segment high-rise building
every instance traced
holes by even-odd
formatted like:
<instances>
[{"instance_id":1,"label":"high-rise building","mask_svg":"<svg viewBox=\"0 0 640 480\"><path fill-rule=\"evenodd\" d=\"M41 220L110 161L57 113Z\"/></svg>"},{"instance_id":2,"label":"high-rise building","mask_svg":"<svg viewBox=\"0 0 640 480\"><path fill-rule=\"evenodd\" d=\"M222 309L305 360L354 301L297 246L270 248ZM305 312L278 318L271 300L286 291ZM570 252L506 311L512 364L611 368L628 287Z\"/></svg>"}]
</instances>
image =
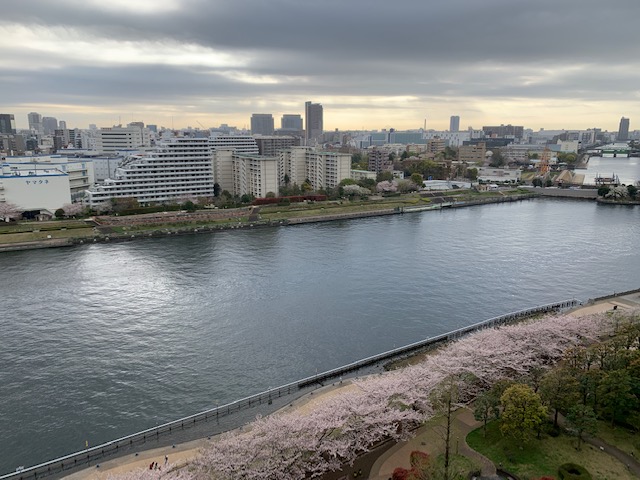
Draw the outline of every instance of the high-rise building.
<instances>
[{"instance_id":1,"label":"high-rise building","mask_svg":"<svg viewBox=\"0 0 640 480\"><path fill-rule=\"evenodd\" d=\"M281 118L281 130L303 131L303 123L301 115L297 114L284 114Z\"/></svg>"},{"instance_id":2,"label":"high-rise building","mask_svg":"<svg viewBox=\"0 0 640 480\"><path fill-rule=\"evenodd\" d=\"M43 116L36 112L30 112L28 115L28 119L29 129L34 132L42 134L43 132L42 117Z\"/></svg>"},{"instance_id":3,"label":"high-rise building","mask_svg":"<svg viewBox=\"0 0 640 480\"><path fill-rule=\"evenodd\" d=\"M458 116L451 116L450 119L450 124L449 131L452 132L457 132L459 131L460 121L460 117Z\"/></svg>"},{"instance_id":4,"label":"high-rise building","mask_svg":"<svg viewBox=\"0 0 640 480\"><path fill-rule=\"evenodd\" d=\"M622 117L620 121L618 133L617 140L622 141L627 141L629 138L629 119L624 117Z\"/></svg>"},{"instance_id":5,"label":"high-rise building","mask_svg":"<svg viewBox=\"0 0 640 480\"><path fill-rule=\"evenodd\" d=\"M62 130L66 130L67 128L67 122L62 120L61 119L58 123L58 129Z\"/></svg>"},{"instance_id":6,"label":"high-rise building","mask_svg":"<svg viewBox=\"0 0 640 480\"><path fill-rule=\"evenodd\" d=\"M180 137L163 141L152 151L128 156L116 169L114 177L87 190L90 205L94 207L113 198L126 197L133 197L143 204L177 201L187 197L211 197L214 193L214 171L213 158L209 139Z\"/></svg>"},{"instance_id":7,"label":"high-rise building","mask_svg":"<svg viewBox=\"0 0 640 480\"><path fill-rule=\"evenodd\" d=\"M317 142L323 132L323 108L321 104L318 104L307 101L305 104L305 137L307 145L309 145Z\"/></svg>"},{"instance_id":8,"label":"high-rise building","mask_svg":"<svg viewBox=\"0 0 640 480\"><path fill-rule=\"evenodd\" d=\"M46 136L47 135L53 134L56 129L58 129L58 122L56 118L54 117L42 117L43 132Z\"/></svg>"},{"instance_id":9,"label":"high-rise building","mask_svg":"<svg viewBox=\"0 0 640 480\"><path fill-rule=\"evenodd\" d=\"M16 134L15 118L13 114L0 114L0 134Z\"/></svg>"},{"instance_id":10,"label":"high-rise building","mask_svg":"<svg viewBox=\"0 0 640 480\"><path fill-rule=\"evenodd\" d=\"M274 120L272 114L259 114L253 113L251 119L251 133L254 135L274 135Z\"/></svg>"}]
</instances>

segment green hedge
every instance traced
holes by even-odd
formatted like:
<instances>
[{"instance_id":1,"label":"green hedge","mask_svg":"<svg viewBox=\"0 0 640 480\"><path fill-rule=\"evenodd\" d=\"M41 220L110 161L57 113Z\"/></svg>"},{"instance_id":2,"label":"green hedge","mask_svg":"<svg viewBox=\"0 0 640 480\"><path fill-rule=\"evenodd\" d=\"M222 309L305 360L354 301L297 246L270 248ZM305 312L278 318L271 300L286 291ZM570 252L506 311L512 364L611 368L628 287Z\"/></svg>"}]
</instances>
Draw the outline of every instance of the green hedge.
<instances>
[{"instance_id":1,"label":"green hedge","mask_svg":"<svg viewBox=\"0 0 640 480\"><path fill-rule=\"evenodd\" d=\"M579 465L572 463L567 463L562 465L558 468L558 472L560 480L592 480L591 474L583 467Z\"/></svg>"}]
</instances>

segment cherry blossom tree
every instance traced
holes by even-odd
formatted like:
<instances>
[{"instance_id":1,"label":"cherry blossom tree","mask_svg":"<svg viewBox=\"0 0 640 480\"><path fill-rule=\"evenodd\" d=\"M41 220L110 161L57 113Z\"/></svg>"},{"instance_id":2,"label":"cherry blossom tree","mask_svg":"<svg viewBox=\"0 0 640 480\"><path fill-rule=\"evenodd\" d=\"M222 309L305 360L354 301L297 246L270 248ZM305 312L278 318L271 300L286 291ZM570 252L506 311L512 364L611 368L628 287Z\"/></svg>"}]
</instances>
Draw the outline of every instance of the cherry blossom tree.
<instances>
[{"instance_id":1,"label":"cherry blossom tree","mask_svg":"<svg viewBox=\"0 0 640 480\"><path fill-rule=\"evenodd\" d=\"M396 181L392 181L384 180L386 181L379 182L376 187L377 192L397 192L398 190L398 186Z\"/></svg>"},{"instance_id":2,"label":"cherry blossom tree","mask_svg":"<svg viewBox=\"0 0 640 480\"><path fill-rule=\"evenodd\" d=\"M70 217L74 217L82 213L82 212L84 208L82 204L78 203L70 203L63 205L62 209L64 210L64 212L65 216Z\"/></svg>"},{"instance_id":3,"label":"cherry blossom tree","mask_svg":"<svg viewBox=\"0 0 640 480\"><path fill-rule=\"evenodd\" d=\"M18 217L20 214L20 210L18 206L12 203L0 202L0 221L4 221L6 222L10 221L10 219Z\"/></svg>"},{"instance_id":4,"label":"cherry blossom tree","mask_svg":"<svg viewBox=\"0 0 640 480\"><path fill-rule=\"evenodd\" d=\"M456 379L456 402L468 402L503 379L521 379L535 369L548 369L561 359L570 348L593 342L613 329L611 319L605 315L594 315L578 318L568 315L556 315L512 325L481 330L446 345L428 355L421 363L401 369L353 380L353 388L341 390L317 405L309 412L289 411L258 418L244 428L220 436L211 442L183 475L219 480L236 479L255 480L269 478L288 480L317 477L329 471L336 471L345 464L353 464L356 458L384 440L406 440L422 422L434 416L438 408L438 395L433 395L443 383Z\"/></svg>"}]
</instances>

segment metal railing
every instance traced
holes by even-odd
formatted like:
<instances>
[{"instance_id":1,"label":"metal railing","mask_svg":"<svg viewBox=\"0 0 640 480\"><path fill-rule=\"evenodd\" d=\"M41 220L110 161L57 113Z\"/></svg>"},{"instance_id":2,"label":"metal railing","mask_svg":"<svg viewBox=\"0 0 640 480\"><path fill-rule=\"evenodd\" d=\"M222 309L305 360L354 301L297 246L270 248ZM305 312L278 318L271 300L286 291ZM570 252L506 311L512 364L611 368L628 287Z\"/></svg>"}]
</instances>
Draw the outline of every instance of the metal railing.
<instances>
[{"instance_id":1,"label":"metal railing","mask_svg":"<svg viewBox=\"0 0 640 480\"><path fill-rule=\"evenodd\" d=\"M308 377L246 397L224 405L213 408L129 435L68 455L11 473L0 476L0 480L33 480L90 464L125 451L132 453L132 448L158 438L163 435L168 435L194 426L200 422L219 419L261 404L270 404L276 399L293 394L303 389L316 389L322 387L327 380L338 378L346 374L390 360L400 358L414 352L454 340L477 330L499 326L538 314L554 312L574 307L579 303L575 299L548 304L510 313L496 317L384 352Z\"/></svg>"}]
</instances>

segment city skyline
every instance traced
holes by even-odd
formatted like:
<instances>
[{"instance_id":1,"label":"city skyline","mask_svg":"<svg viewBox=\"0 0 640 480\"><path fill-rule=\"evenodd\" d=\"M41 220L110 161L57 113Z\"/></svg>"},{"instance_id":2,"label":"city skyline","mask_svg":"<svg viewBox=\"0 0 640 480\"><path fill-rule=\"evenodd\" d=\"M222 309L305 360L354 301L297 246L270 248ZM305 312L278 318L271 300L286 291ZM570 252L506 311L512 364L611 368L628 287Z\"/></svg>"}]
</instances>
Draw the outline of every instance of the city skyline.
<instances>
[{"instance_id":1,"label":"city skyline","mask_svg":"<svg viewBox=\"0 0 640 480\"><path fill-rule=\"evenodd\" d=\"M1 111L15 115L17 129L28 127L27 116L30 112L65 119L70 127L85 128L90 122L102 126L139 121L171 127L233 125L248 129L252 112L304 114L304 103L310 99L324 106L324 130L395 129L427 129L446 130L452 114L461 116L460 130L485 124L508 123L534 129L583 129L595 127L616 131L620 117L640 118L640 62L635 54L634 20L640 15L640 4L634 0L622 0L606 5L590 0L543 1L519 3L504 0L394 3L356 1L345 4L330 0L320 5L276 1L266 4L252 0L233 5L197 0L80 1L62 0L54 4L40 0L25 0L6 6L0 19L0 31L9 41L0 46Z\"/></svg>"}]
</instances>

